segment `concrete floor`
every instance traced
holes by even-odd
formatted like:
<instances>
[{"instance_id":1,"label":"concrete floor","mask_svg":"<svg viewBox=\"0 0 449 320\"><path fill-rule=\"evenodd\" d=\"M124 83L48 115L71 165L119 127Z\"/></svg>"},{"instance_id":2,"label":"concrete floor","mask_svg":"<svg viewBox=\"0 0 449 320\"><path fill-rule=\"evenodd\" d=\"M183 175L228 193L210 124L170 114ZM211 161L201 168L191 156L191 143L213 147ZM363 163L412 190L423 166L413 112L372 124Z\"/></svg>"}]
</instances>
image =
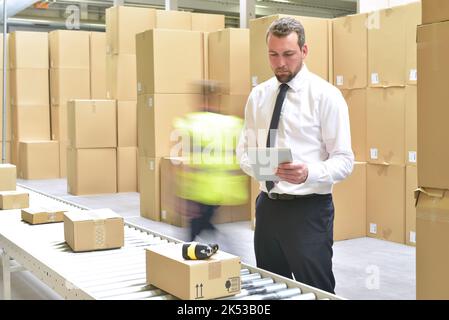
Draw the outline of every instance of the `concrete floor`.
<instances>
[{"instance_id":1,"label":"concrete floor","mask_svg":"<svg viewBox=\"0 0 449 320\"><path fill-rule=\"evenodd\" d=\"M335 242L334 247L333 267L336 280L336 294L347 299L378 300L412 300L416 298L415 257L415 248L408 246L370 238L360 238ZM182 240L187 240L187 234L188 230L163 223L153 221L140 217L139 210L139 193L126 193L89 196L74 196L67 194L66 179L56 179L54 180L18 180L18 183L91 208L110 208L123 216L126 221L143 226L151 230ZM214 234L201 234L203 241L217 241L222 249L240 256L243 262L252 265L256 265L253 249L253 233L249 221L223 224L217 225L218 233ZM14 299L60 299L57 295L28 272L20 272L12 275L12 295ZM0 298L2 298L2 290L0 290Z\"/></svg>"}]
</instances>

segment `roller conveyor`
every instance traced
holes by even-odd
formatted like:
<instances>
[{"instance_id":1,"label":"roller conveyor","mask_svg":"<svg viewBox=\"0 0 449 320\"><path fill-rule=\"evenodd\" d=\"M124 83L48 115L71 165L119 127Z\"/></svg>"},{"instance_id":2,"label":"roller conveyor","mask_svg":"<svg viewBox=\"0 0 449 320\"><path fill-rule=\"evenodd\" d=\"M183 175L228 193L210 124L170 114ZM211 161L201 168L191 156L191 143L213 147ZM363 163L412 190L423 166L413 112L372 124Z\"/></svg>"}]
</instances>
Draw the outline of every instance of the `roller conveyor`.
<instances>
[{"instance_id":1,"label":"roller conveyor","mask_svg":"<svg viewBox=\"0 0 449 320\"><path fill-rule=\"evenodd\" d=\"M5 299L11 299L10 284L10 273L14 271L28 270L65 299L108 299L172 300L177 298L153 286L146 284L145 248L149 246L180 241L153 231L125 222L125 245L120 249L75 253L68 247L64 240L63 223L58 223L39 225L30 225L20 220L20 210L0 211L0 250L2 258L4 295ZM241 292L233 296L220 299L223 300L278 300L282 299L301 300L338 300L342 298L255 267L242 263L241 276ZM70 210L88 208L21 186L29 192L31 206L47 205Z\"/></svg>"}]
</instances>

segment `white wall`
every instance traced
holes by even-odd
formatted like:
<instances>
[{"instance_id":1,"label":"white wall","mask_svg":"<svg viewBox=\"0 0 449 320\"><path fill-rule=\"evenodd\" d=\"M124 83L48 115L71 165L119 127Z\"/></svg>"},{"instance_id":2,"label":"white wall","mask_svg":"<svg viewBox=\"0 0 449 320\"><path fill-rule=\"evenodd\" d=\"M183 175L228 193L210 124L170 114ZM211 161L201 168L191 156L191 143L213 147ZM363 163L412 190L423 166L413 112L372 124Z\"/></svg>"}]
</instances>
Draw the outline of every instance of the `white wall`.
<instances>
[{"instance_id":1,"label":"white wall","mask_svg":"<svg viewBox=\"0 0 449 320\"><path fill-rule=\"evenodd\" d=\"M358 0L358 7L359 13L363 13L392 7L420 1L421 0Z\"/></svg>"}]
</instances>

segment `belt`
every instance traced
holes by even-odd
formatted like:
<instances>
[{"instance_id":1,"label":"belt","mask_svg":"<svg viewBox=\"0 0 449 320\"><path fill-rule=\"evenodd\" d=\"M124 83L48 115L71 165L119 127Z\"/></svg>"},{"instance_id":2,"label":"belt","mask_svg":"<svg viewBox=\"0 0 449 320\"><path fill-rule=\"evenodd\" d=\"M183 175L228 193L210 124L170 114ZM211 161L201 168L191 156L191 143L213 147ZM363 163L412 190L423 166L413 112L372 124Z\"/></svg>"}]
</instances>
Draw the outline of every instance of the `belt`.
<instances>
[{"instance_id":1,"label":"belt","mask_svg":"<svg viewBox=\"0 0 449 320\"><path fill-rule=\"evenodd\" d=\"M268 196L269 199L274 200L291 200L299 198L308 198L316 196L318 194L299 195L286 194L272 193L267 193L263 192Z\"/></svg>"}]
</instances>

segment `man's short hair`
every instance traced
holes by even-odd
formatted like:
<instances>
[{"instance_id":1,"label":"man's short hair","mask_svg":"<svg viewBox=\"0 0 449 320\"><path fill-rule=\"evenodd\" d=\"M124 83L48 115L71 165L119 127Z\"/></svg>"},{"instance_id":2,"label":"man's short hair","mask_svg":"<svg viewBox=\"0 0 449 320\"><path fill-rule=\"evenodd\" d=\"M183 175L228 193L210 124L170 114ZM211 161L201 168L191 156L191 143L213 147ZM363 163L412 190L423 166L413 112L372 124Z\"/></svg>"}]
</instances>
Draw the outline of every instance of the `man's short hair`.
<instances>
[{"instance_id":1,"label":"man's short hair","mask_svg":"<svg viewBox=\"0 0 449 320\"><path fill-rule=\"evenodd\" d=\"M305 33L304 28L301 23L297 20L293 18L289 17L283 17L273 21L269 28L268 28L266 36L266 40L268 40L268 36L271 34L277 37L284 37L288 36L291 32L296 32L298 36L298 44L301 49L305 43Z\"/></svg>"}]
</instances>

